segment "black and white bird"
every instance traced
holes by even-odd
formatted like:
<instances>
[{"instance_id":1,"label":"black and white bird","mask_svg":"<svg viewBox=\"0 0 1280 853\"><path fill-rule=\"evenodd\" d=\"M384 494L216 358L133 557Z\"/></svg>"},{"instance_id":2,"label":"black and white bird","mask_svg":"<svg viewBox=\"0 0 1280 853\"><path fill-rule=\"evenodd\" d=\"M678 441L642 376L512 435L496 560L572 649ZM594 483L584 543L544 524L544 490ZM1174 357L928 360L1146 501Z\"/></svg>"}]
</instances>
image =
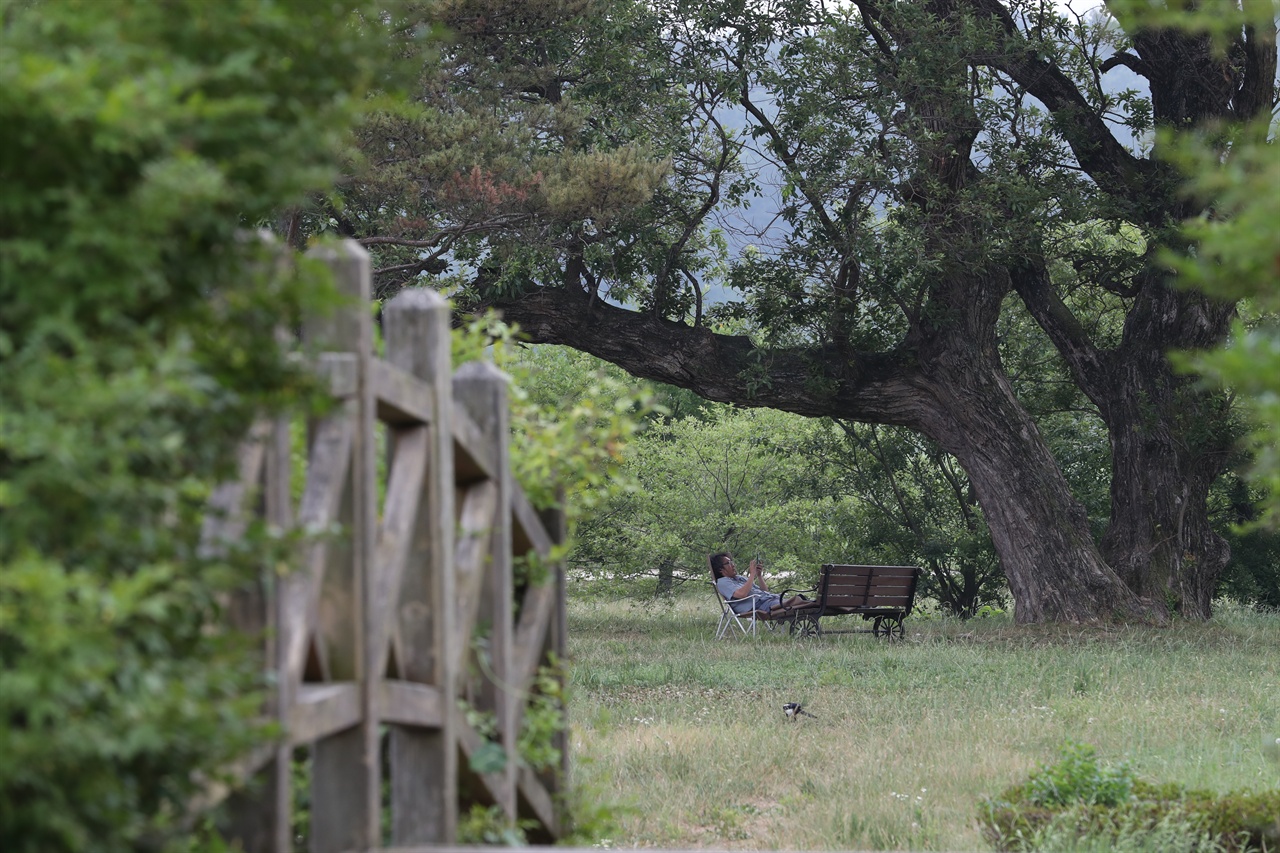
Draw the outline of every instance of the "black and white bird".
<instances>
[{"instance_id":1,"label":"black and white bird","mask_svg":"<svg viewBox=\"0 0 1280 853\"><path fill-rule=\"evenodd\" d=\"M783 710L789 721L793 721L800 716L807 716L816 719L816 716L804 710L802 704L797 702L789 702L782 706Z\"/></svg>"}]
</instances>

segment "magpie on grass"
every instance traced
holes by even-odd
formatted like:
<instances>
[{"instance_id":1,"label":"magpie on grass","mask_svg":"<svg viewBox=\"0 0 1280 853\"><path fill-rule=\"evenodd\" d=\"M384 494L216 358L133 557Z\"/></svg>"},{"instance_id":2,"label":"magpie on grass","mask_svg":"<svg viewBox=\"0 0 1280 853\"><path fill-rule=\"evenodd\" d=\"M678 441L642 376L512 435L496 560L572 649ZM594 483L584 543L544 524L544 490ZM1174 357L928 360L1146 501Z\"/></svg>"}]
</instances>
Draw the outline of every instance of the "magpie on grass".
<instances>
[{"instance_id":1,"label":"magpie on grass","mask_svg":"<svg viewBox=\"0 0 1280 853\"><path fill-rule=\"evenodd\" d=\"M816 719L816 716L804 710L801 703L795 702L789 702L782 706L783 710L789 721L793 721L800 716L807 716Z\"/></svg>"}]
</instances>

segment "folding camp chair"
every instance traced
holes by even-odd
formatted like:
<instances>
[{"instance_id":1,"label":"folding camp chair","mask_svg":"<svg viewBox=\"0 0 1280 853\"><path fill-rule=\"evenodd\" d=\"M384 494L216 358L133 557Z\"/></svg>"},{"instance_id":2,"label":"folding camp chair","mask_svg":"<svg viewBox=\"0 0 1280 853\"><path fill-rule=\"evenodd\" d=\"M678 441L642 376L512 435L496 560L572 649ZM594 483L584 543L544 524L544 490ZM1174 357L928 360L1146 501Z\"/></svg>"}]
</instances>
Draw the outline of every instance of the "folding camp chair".
<instances>
[{"instance_id":1,"label":"folding camp chair","mask_svg":"<svg viewBox=\"0 0 1280 853\"><path fill-rule=\"evenodd\" d=\"M754 608L748 613L739 613L733 610L729 603L720 592L713 580L710 584L713 593L721 609L721 617L716 629L715 638L722 639L725 634L731 632L731 628L735 627L745 636L749 634L753 636L757 636L757 617L767 618L767 614ZM754 594L748 597L753 603L761 597Z\"/></svg>"}]
</instances>

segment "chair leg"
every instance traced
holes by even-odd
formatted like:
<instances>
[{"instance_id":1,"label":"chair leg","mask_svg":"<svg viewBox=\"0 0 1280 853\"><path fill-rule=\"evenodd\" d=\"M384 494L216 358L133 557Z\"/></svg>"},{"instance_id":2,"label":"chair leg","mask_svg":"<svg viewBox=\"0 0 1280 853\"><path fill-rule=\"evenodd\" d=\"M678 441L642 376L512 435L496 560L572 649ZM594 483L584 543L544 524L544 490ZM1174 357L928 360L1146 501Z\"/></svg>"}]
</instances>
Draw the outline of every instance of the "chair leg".
<instances>
[{"instance_id":1,"label":"chair leg","mask_svg":"<svg viewBox=\"0 0 1280 853\"><path fill-rule=\"evenodd\" d=\"M748 636L748 628L742 624L742 620L738 615L731 612L723 613L715 635L716 640L721 639L735 627L741 632L743 636ZM751 633L754 633L754 619L751 628Z\"/></svg>"}]
</instances>

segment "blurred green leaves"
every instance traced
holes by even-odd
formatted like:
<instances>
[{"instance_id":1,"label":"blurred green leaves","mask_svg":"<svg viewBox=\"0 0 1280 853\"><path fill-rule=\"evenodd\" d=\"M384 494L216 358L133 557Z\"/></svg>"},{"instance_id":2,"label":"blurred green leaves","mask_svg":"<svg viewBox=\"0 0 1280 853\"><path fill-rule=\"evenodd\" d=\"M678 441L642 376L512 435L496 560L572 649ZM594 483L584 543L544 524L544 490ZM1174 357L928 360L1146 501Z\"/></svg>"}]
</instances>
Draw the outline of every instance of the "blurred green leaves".
<instances>
[{"instance_id":1,"label":"blurred green leaves","mask_svg":"<svg viewBox=\"0 0 1280 853\"><path fill-rule=\"evenodd\" d=\"M310 383L276 346L274 332L328 297L325 282L310 266L282 267L251 231L333 183L365 91L390 79L379 15L387 3L239 0L0 0L0 347L0 838L5 852L158 849L179 840L192 793L264 731L251 722L260 703L261 664L251 654L256 638L238 638L221 628L228 595L279 553L258 530L260 548L212 557L197 547L206 501L215 483L230 472L236 448L254 416L306 405Z\"/></svg>"}]
</instances>

